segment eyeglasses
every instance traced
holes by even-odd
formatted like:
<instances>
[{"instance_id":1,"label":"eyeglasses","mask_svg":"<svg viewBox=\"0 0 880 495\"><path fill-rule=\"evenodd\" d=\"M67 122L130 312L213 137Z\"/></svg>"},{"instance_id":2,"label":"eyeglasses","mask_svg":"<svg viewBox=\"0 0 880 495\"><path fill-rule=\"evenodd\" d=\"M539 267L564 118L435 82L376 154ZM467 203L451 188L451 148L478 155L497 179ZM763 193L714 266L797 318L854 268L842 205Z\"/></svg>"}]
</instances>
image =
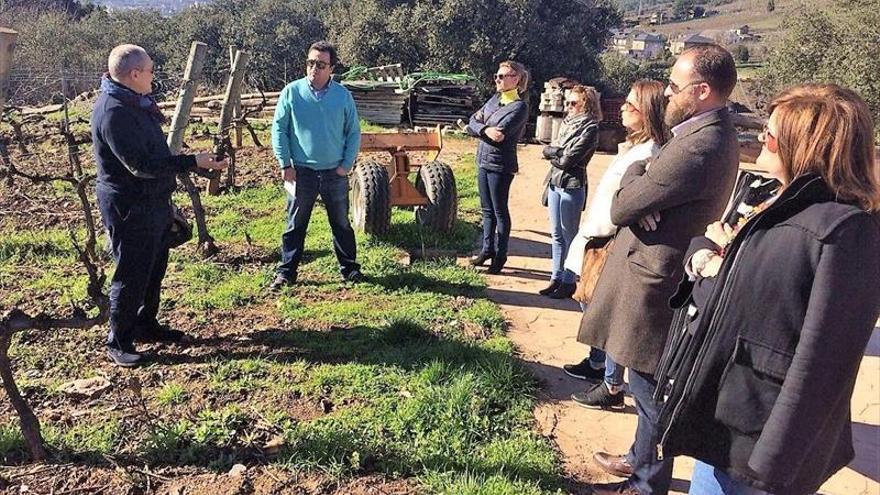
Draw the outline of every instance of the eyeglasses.
<instances>
[{"instance_id":1,"label":"eyeglasses","mask_svg":"<svg viewBox=\"0 0 880 495\"><path fill-rule=\"evenodd\" d=\"M696 84L700 84L706 82L703 80L696 80L688 83L680 88L674 81L668 80L668 86L671 90L674 95L676 95L680 93L689 87Z\"/></svg>"},{"instance_id":2,"label":"eyeglasses","mask_svg":"<svg viewBox=\"0 0 880 495\"><path fill-rule=\"evenodd\" d=\"M312 59L307 59L306 63L307 67L315 67L319 70L323 70L332 65L328 63L323 61Z\"/></svg>"},{"instance_id":3,"label":"eyeglasses","mask_svg":"<svg viewBox=\"0 0 880 495\"><path fill-rule=\"evenodd\" d=\"M579 100L567 100L563 103L567 106L574 106L581 102L577 101Z\"/></svg>"},{"instance_id":4,"label":"eyeglasses","mask_svg":"<svg viewBox=\"0 0 880 495\"><path fill-rule=\"evenodd\" d=\"M625 100L621 107L621 111L636 112L636 113L640 112L638 108L634 104L629 101Z\"/></svg>"},{"instance_id":5,"label":"eyeglasses","mask_svg":"<svg viewBox=\"0 0 880 495\"><path fill-rule=\"evenodd\" d=\"M769 125L765 123L763 127L762 131L758 136L759 142L766 143L771 139L775 141L777 137L769 130Z\"/></svg>"},{"instance_id":6,"label":"eyeglasses","mask_svg":"<svg viewBox=\"0 0 880 495\"><path fill-rule=\"evenodd\" d=\"M514 73L509 73L507 74L495 74L494 79L497 80L502 80L506 78L516 77L518 75Z\"/></svg>"}]
</instances>

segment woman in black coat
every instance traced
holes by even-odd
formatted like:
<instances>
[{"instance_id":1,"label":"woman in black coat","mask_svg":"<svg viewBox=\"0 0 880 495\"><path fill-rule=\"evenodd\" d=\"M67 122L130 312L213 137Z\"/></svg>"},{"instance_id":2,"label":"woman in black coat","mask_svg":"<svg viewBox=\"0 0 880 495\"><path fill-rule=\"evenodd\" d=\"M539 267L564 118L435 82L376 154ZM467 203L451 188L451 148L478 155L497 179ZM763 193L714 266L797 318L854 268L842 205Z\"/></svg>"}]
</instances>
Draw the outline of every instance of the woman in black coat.
<instances>
[{"instance_id":1,"label":"woman in black coat","mask_svg":"<svg viewBox=\"0 0 880 495\"><path fill-rule=\"evenodd\" d=\"M511 229L511 222L508 204L509 193L514 174L518 172L516 146L525 128L529 108L521 98L527 88L529 75L524 65L510 60L500 63L495 79L497 93L472 116L466 128L467 133L480 139L477 150L478 182L482 214L483 233L481 253L469 261L473 266L480 266L492 259L487 273L496 274L500 272L507 260L508 246Z\"/></svg>"},{"instance_id":2,"label":"woman in black coat","mask_svg":"<svg viewBox=\"0 0 880 495\"><path fill-rule=\"evenodd\" d=\"M565 103L567 112L555 141L543 149L543 157L550 161L551 166L545 179L544 205L548 207L550 220L552 267L550 285L538 293L556 299L568 298L574 293L577 274L563 267L570 246L578 230L581 214L586 203L587 187L586 168L598 145L599 122L602 117L599 96L593 88L577 85L566 92Z\"/></svg>"},{"instance_id":3,"label":"woman in black coat","mask_svg":"<svg viewBox=\"0 0 880 495\"><path fill-rule=\"evenodd\" d=\"M868 107L854 92L835 85L807 85L787 90L773 101L758 163L782 182L781 193L754 209L750 217L736 225L710 224L705 237L695 239L686 258L688 276L672 303L679 307L659 369L657 398L666 400L660 418L658 456L689 455L697 459L690 491L702 495L771 493L779 495L812 493L853 458L850 418L850 401L862 356L880 311L880 219L880 168L873 157L873 125Z\"/></svg>"}]
</instances>

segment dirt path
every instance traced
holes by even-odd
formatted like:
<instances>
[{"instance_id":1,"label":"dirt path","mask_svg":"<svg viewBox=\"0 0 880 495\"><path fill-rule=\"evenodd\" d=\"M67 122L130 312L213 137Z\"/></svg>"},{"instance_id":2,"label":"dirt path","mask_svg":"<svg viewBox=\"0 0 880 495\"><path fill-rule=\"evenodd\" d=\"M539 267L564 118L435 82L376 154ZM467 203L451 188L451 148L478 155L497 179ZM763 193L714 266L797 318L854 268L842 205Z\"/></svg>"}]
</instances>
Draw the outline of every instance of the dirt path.
<instances>
[{"instance_id":1,"label":"dirt path","mask_svg":"<svg viewBox=\"0 0 880 495\"><path fill-rule=\"evenodd\" d=\"M520 149L520 173L513 182L511 193L513 228L508 265L501 275L488 277L490 297L502 306L510 323L509 334L520 350L522 358L543 383L535 415L541 432L555 440L563 456L566 470L573 479L571 492L581 494L585 482L617 480L598 469L591 460L593 452L601 450L623 454L630 446L636 425L636 416L631 398L627 398L628 408L623 412L612 413L581 408L570 400L570 394L583 387L586 383L566 377L561 370L562 364L576 362L586 356L588 348L574 340L581 312L574 300L556 301L537 295L537 291L548 283L551 264L547 212L540 204L541 184L547 166L540 156L540 147L531 145ZM853 403L853 432L857 459L823 486L822 493L830 495L880 495L880 350L880 328L874 334L862 364ZM676 460L674 490L686 493L693 464L692 459L680 458ZM588 169L590 186L594 188L612 157L608 155L595 155Z\"/></svg>"}]
</instances>

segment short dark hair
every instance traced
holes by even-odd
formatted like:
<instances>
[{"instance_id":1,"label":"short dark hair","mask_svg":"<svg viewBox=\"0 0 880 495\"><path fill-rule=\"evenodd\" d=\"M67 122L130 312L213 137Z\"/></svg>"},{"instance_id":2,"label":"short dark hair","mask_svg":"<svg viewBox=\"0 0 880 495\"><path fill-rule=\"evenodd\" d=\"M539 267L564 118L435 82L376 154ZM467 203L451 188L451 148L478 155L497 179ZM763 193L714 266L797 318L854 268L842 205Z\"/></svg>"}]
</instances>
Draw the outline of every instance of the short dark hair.
<instances>
[{"instance_id":1,"label":"short dark hair","mask_svg":"<svg viewBox=\"0 0 880 495\"><path fill-rule=\"evenodd\" d=\"M338 62L338 58L337 51L334 45L327 41L323 40L312 43L308 51L310 52L314 50L321 52L328 53L330 57L330 64L335 66Z\"/></svg>"},{"instance_id":2,"label":"short dark hair","mask_svg":"<svg viewBox=\"0 0 880 495\"><path fill-rule=\"evenodd\" d=\"M737 82L737 74L734 60L731 54L721 46L714 44L707 44L691 47L683 52L682 56L688 55L693 57L694 72L712 88L717 91L726 99L730 96Z\"/></svg>"}]
</instances>

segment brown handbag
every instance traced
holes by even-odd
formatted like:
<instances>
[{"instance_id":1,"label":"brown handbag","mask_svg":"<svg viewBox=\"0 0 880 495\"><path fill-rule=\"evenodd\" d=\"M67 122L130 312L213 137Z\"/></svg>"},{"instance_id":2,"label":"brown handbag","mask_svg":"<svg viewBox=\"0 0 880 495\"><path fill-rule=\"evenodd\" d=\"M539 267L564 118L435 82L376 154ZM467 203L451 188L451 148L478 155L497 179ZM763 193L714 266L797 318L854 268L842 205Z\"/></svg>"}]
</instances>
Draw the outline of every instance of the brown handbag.
<instances>
[{"instance_id":1,"label":"brown handbag","mask_svg":"<svg viewBox=\"0 0 880 495\"><path fill-rule=\"evenodd\" d=\"M580 277L576 290L572 297L579 302L586 304L590 304L596 284L601 274L607 259L608 254L613 243L613 237L603 237L601 238L590 238L586 245Z\"/></svg>"}]
</instances>

